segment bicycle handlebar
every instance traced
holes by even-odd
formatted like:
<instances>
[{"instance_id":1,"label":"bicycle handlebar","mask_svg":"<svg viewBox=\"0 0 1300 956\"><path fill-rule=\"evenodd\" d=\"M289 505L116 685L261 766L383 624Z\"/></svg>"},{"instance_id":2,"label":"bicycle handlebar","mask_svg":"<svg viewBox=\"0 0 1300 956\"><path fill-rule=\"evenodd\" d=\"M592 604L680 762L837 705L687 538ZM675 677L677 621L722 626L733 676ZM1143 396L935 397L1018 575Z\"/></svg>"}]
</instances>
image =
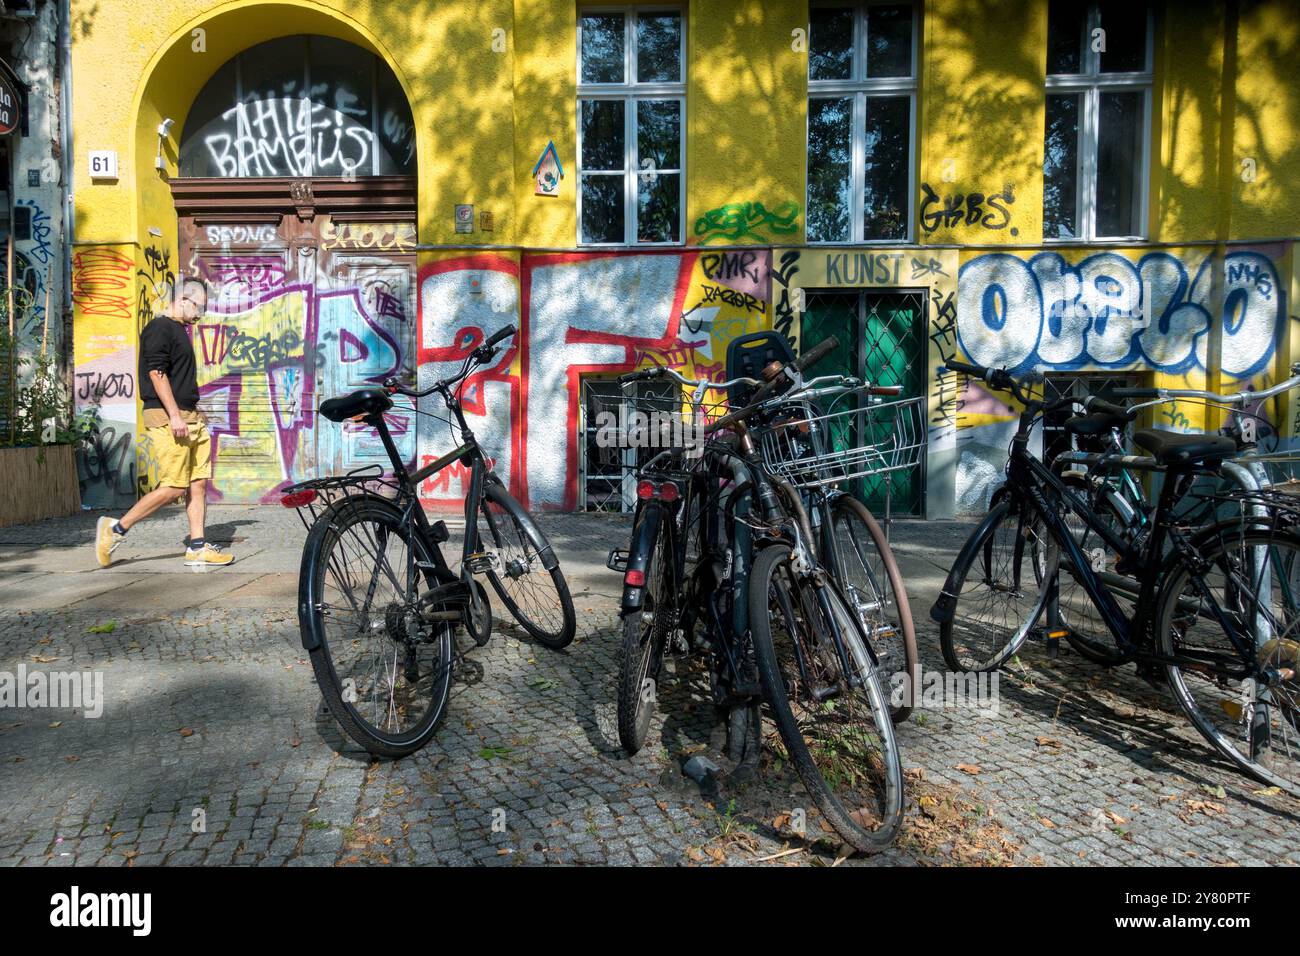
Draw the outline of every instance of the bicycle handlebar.
<instances>
[{"instance_id":1,"label":"bicycle handlebar","mask_svg":"<svg viewBox=\"0 0 1300 956\"><path fill-rule=\"evenodd\" d=\"M474 364L488 364L497 354L496 346L501 342L517 334L518 330L515 325L509 325L493 334L490 338L470 352L458 373L450 377L436 382L427 389L419 390L406 387L396 377L388 378L382 386L392 394L401 394L414 399L423 398L444 387L449 386L465 378Z\"/></svg>"},{"instance_id":2,"label":"bicycle handlebar","mask_svg":"<svg viewBox=\"0 0 1300 956\"><path fill-rule=\"evenodd\" d=\"M787 382L795 382L800 373L826 356L839 346L838 339L833 335L791 363L786 363L778 374L758 388L750 398L750 404L719 419L707 427L706 434L727 428L747 418L762 407L777 388Z\"/></svg>"}]
</instances>

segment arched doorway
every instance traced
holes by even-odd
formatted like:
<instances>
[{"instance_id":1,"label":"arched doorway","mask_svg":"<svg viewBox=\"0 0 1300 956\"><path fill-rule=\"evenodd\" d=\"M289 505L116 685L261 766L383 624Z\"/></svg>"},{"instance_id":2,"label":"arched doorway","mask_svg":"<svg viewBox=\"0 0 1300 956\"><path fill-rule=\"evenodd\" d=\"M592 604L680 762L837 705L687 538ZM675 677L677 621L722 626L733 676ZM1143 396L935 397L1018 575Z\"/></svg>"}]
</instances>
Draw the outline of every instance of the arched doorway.
<instances>
[{"instance_id":1,"label":"arched doorway","mask_svg":"<svg viewBox=\"0 0 1300 956\"><path fill-rule=\"evenodd\" d=\"M336 37L299 35L277 38L246 49L220 67L196 96L179 139L178 175L170 184L178 219L179 273L202 275L212 286L209 313L193 331L202 403L214 440L213 496L228 501L265 501L288 482L388 461L373 429L318 421L315 410L321 399L413 370L416 352L416 148L410 106L387 64L372 52ZM389 425L403 453L414 462L416 433L413 409L396 407Z\"/></svg>"}]
</instances>

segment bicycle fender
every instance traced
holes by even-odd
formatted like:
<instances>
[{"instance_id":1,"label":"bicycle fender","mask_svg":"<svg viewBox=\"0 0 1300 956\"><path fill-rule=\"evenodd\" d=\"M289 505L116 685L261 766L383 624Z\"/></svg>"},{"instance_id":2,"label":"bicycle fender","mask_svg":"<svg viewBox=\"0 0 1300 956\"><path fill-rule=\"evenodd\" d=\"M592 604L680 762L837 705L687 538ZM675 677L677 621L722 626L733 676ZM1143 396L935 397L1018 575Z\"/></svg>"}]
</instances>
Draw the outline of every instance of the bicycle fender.
<instances>
[{"instance_id":1,"label":"bicycle fender","mask_svg":"<svg viewBox=\"0 0 1300 956\"><path fill-rule=\"evenodd\" d=\"M508 491L496 475L489 475L484 487L483 495L486 500L492 500L506 510L514 511L519 519L521 525L530 542L537 551L543 567L548 572L554 570L559 563L549 542L534 520L532 516Z\"/></svg>"},{"instance_id":2,"label":"bicycle fender","mask_svg":"<svg viewBox=\"0 0 1300 956\"><path fill-rule=\"evenodd\" d=\"M641 609L645 591L645 584L638 586L626 584L626 575L634 571L644 574L650 562L663 518L663 507L651 501L642 508L633 529L630 543L620 610L620 617Z\"/></svg>"},{"instance_id":3,"label":"bicycle fender","mask_svg":"<svg viewBox=\"0 0 1300 956\"><path fill-rule=\"evenodd\" d=\"M968 538L953 563L940 594L930 610L930 616L933 621L940 624L949 622L953 619L957 602L958 570L967 567L974 556L975 550L982 546L987 535L1011 508L1010 503L1004 499L992 508L980 524Z\"/></svg>"}]
</instances>

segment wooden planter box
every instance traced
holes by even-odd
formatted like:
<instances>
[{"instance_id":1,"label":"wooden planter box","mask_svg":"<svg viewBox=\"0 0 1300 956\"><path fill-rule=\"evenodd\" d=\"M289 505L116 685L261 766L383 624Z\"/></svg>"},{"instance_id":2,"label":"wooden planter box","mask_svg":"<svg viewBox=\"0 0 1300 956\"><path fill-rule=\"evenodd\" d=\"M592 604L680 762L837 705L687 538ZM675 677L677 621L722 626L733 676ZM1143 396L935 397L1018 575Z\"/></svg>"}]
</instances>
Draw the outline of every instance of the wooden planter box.
<instances>
[{"instance_id":1,"label":"wooden planter box","mask_svg":"<svg viewBox=\"0 0 1300 956\"><path fill-rule=\"evenodd\" d=\"M0 448L0 527L71 515L79 512L81 507L78 478L73 445L50 445L42 447Z\"/></svg>"}]
</instances>

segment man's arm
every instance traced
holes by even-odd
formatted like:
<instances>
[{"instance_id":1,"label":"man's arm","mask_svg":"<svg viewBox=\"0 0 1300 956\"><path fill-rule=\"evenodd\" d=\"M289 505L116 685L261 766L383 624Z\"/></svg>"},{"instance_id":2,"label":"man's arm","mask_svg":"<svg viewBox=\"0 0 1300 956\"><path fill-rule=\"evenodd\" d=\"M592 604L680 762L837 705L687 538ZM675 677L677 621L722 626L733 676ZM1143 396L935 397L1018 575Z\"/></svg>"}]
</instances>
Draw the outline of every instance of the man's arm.
<instances>
[{"instance_id":1,"label":"man's arm","mask_svg":"<svg viewBox=\"0 0 1300 956\"><path fill-rule=\"evenodd\" d=\"M167 412L170 420L169 424L174 434L179 440L188 437L188 426L181 414L176 402L166 373L160 370L154 369L149 372L151 380L160 401Z\"/></svg>"}]
</instances>

